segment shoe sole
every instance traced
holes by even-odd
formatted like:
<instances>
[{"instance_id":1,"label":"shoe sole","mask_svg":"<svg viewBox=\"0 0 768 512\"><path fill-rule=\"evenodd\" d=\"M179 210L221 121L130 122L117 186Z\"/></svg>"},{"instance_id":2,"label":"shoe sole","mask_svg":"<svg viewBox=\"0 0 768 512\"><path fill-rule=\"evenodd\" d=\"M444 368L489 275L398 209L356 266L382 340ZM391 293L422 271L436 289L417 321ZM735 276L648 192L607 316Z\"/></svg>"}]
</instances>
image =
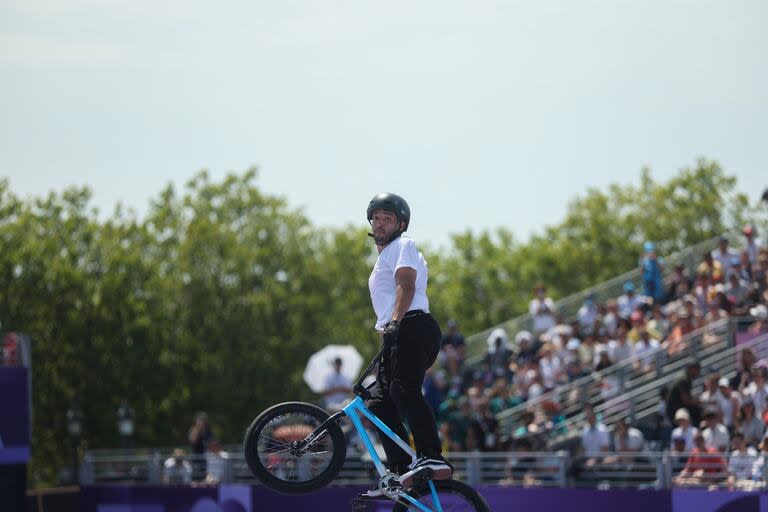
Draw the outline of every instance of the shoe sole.
<instances>
[{"instance_id":1,"label":"shoe sole","mask_svg":"<svg viewBox=\"0 0 768 512\"><path fill-rule=\"evenodd\" d=\"M373 496L362 494L357 496L357 499L364 501L379 501L384 499L388 499L387 495L381 494Z\"/></svg>"},{"instance_id":2,"label":"shoe sole","mask_svg":"<svg viewBox=\"0 0 768 512\"><path fill-rule=\"evenodd\" d=\"M416 480L422 479L443 480L451 478L453 472L449 467L441 466L436 467L430 466L424 466L410 475L407 473L401 477L400 482L405 487L409 487L413 485Z\"/></svg>"}]
</instances>

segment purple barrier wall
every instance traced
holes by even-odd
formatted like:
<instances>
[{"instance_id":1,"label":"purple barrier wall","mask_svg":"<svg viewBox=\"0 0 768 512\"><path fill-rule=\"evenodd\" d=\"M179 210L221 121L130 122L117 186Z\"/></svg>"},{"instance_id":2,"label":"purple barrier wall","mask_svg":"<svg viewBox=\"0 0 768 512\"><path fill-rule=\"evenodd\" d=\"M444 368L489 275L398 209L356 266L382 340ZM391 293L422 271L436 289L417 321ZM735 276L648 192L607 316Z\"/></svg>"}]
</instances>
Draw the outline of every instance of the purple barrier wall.
<instances>
[{"instance_id":1,"label":"purple barrier wall","mask_svg":"<svg viewBox=\"0 0 768 512\"><path fill-rule=\"evenodd\" d=\"M23 367L0 367L0 389L2 393L0 400L0 464L24 464L28 462L30 454L30 423L28 377L28 369Z\"/></svg>"},{"instance_id":2,"label":"purple barrier wall","mask_svg":"<svg viewBox=\"0 0 768 512\"><path fill-rule=\"evenodd\" d=\"M81 502L82 512L255 512L276 510L282 512L300 511L323 512L339 512L351 510L350 501L362 489L358 487L329 487L305 496L286 496L275 493L261 486L253 487L242 485L223 485L218 487L103 486L87 486L82 489ZM562 489L482 487L480 491L494 511L529 510L535 511L592 512L601 511L634 512L768 512L768 493L752 493L694 490L618 490L600 491L592 489ZM391 503L383 501L377 511L391 511Z\"/></svg>"}]
</instances>

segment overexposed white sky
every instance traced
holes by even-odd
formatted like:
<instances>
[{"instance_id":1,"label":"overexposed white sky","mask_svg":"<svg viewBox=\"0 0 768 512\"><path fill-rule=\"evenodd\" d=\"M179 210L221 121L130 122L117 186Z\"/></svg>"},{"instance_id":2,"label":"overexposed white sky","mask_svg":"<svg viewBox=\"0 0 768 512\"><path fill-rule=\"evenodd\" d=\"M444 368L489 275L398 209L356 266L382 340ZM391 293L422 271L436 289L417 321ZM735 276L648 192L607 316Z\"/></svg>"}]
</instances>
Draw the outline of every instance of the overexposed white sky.
<instances>
[{"instance_id":1,"label":"overexposed white sky","mask_svg":"<svg viewBox=\"0 0 768 512\"><path fill-rule=\"evenodd\" d=\"M768 8L766 0L638 0L334 1L0 0L0 175L9 177L13 191L27 197L74 184L92 187L95 205L108 214L119 200L141 212L168 182L182 184L200 169L207 168L215 178L258 165L262 190L284 197L321 226L363 225L366 202L378 191L394 191L406 197L413 209L412 236L439 246L453 232L507 226L521 239L562 218L568 201L593 186L637 182L642 165L650 166L661 181L703 156L718 160L755 202L768 183Z\"/></svg>"}]
</instances>

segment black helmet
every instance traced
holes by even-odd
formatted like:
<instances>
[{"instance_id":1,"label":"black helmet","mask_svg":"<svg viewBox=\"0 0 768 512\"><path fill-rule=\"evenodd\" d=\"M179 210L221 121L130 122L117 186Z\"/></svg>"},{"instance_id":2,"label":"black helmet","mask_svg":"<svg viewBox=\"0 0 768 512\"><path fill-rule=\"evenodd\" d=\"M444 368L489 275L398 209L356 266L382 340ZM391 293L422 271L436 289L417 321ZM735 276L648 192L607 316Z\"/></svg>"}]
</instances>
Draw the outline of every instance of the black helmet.
<instances>
[{"instance_id":1,"label":"black helmet","mask_svg":"<svg viewBox=\"0 0 768 512\"><path fill-rule=\"evenodd\" d=\"M380 193L373 198L370 202L367 209L367 220L371 222L374 210L383 210L393 213L397 218L398 224L403 221L405 225L400 233L406 231L410 221L410 209L406 201L401 197L392 193Z\"/></svg>"}]
</instances>

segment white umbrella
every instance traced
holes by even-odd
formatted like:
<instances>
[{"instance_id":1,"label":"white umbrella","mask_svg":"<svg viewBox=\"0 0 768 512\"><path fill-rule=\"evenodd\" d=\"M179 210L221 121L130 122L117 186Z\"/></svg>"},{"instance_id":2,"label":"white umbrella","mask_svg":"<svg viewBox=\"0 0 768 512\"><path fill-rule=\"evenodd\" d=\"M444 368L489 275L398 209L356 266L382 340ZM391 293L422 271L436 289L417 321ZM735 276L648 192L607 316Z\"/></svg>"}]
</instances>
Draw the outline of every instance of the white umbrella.
<instances>
[{"instance_id":1,"label":"white umbrella","mask_svg":"<svg viewBox=\"0 0 768 512\"><path fill-rule=\"evenodd\" d=\"M334 361L338 358L342 360L341 373L353 382L358 378L362 363L362 357L354 346L348 345L328 345L311 356L303 374L304 381L307 383L311 390L317 393L323 393L326 379L334 370Z\"/></svg>"}]
</instances>

